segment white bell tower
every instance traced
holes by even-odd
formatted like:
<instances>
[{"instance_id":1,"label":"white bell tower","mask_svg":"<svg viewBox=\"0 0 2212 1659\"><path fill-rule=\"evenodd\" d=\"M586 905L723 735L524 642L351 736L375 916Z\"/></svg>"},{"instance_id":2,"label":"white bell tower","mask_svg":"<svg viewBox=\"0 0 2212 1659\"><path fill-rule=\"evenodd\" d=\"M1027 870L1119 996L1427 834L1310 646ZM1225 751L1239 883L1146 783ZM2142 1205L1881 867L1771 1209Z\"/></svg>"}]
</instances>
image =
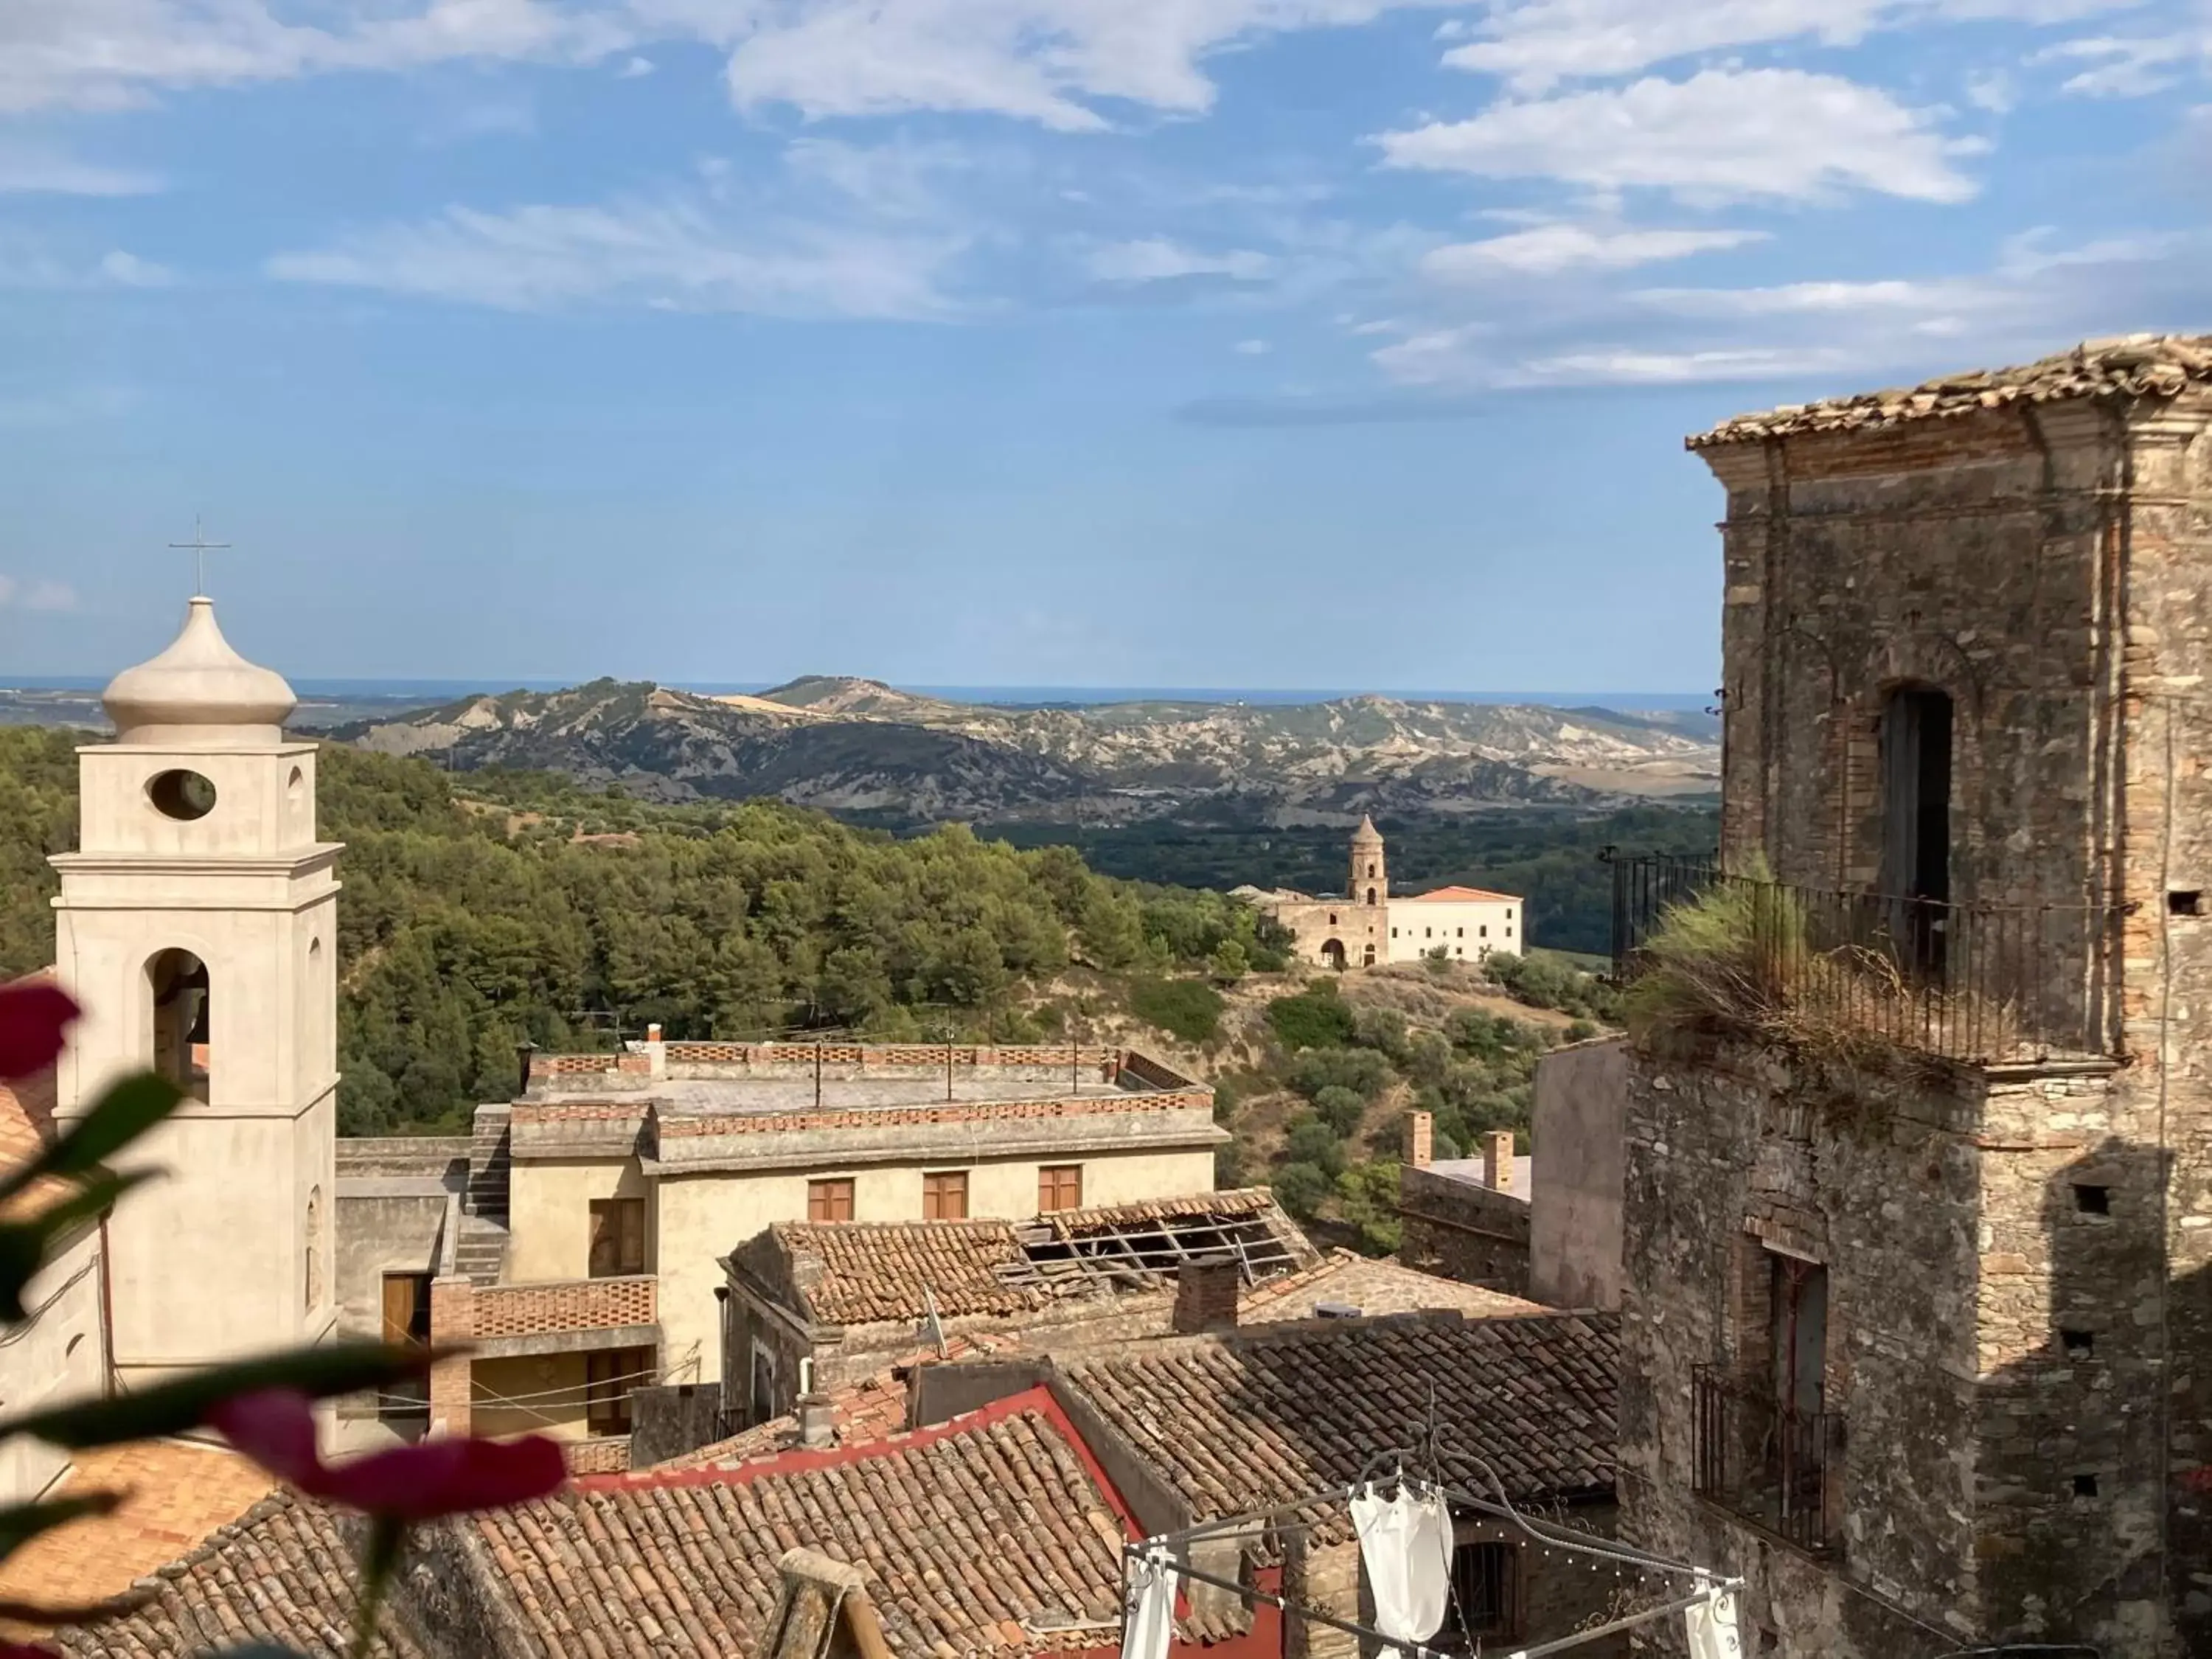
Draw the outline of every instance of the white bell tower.
<instances>
[{"instance_id":1,"label":"white bell tower","mask_svg":"<svg viewBox=\"0 0 2212 1659\"><path fill-rule=\"evenodd\" d=\"M57 973L85 1011L59 1068L58 1116L78 1116L118 1074L152 1067L176 1079L192 1098L129 1154L130 1166L157 1166L163 1176L124 1196L109 1224L112 1352L121 1385L240 1354L325 1339L334 1324L336 845L316 839L315 744L288 739L282 726L297 701L282 676L244 660L222 638L208 598L191 598L179 636L158 656L116 677L103 697L118 739L80 749L80 850L58 856Z\"/></svg>"}]
</instances>

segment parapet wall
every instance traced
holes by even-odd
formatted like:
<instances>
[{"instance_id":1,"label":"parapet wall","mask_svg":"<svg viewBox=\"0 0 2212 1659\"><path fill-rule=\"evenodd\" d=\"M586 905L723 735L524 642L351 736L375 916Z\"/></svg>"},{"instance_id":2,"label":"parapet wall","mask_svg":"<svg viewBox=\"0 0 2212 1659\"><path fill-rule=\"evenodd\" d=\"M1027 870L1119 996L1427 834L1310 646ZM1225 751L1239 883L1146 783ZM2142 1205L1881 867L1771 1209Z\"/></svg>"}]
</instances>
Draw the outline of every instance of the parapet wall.
<instances>
[{"instance_id":1,"label":"parapet wall","mask_svg":"<svg viewBox=\"0 0 2212 1659\"><path fill-rule=\"evenodd\" d=\"M534 1055L530 1058L529 1093L647 1092L659 1082L672 1080L925 1079L959 1072L987 1072L997 1079L1076 1088L1114 1085L1130 1091L1189 1089L1196 1081L1142 1054L1098 1045L975 1045L764 1043L668 1042L631 1043L623 1052Z\"/></svg>"}]
</instances>

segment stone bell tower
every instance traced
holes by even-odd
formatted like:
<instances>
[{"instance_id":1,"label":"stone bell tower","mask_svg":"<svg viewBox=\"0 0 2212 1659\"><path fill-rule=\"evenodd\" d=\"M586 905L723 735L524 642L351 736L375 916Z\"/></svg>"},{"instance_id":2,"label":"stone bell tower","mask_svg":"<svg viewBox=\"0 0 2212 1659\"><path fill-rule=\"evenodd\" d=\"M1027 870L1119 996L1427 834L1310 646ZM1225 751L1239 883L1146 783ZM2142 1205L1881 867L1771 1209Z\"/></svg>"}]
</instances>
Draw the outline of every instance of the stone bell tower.
<instances>
[{"instance_id":1,"label":"stone bell tower","mask_svg":"<svg viewBox=\"0 0 2212 1659\"><path fill-rule=\"evenodd\" d=\"M112 1354L122 1386L225 1358L325 1338L334 1324L336 845L316 839L315 744L288 739L282 726L297 701L282 676L244 660L223 639L208 598L192 598L179 637L158 656L116 677L103 696L118 740L80 748L80 850L58 856L57 974L85 1011L59 1069L58 1115L78 1117L118 1075L152 1067L172 1078L191 1097L161 1128L130 1151L128 1167L158 1167L161 1176L124 1196L109 1224Z\"/></svg>"},{"instance_id":2,"label":"stone bell tower","mask_svg":"<svg viewBox=\"0 0 2212 1659\"><path fill-rule=\"evenodd\" d=\"M1364 816L1352 839L1350 879L1346 895L1356 907L1380 909L1388 903L1388 884L1383 839L1369 816Z\"/></svg>"}]
</instances>

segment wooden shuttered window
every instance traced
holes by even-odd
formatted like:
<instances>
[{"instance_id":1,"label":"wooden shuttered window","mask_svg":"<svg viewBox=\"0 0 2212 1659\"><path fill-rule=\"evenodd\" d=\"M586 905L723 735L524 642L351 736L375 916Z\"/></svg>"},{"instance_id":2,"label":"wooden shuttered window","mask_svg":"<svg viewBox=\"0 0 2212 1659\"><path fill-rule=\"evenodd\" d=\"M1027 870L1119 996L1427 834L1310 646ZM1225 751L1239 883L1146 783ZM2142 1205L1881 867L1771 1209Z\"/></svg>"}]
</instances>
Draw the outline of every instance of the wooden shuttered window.
<instances>
[{"instance_id":1,"label":"wooden shuttered window","mask_svg":"<svg viewBox=\"0 0 2212 1659\"><path fill-rule=\"evenodd\" d=\"M430 1275L427 1273L386 1273L382 1279L382 1340L392 1344L427 1344L430 1335Z\"/></svg>"},{"instance_id":2,"label":"wooden shuttered window","mask_svg":"<svg viewBox=\"0 0 2212 1659\"><path fill-rule=\"evenodd\" d=\"M1079 1164L1039 1167L1038 1209L1041 1214L1082 1208L1082 1167Z\"/></svg>"},{"instance_id":3,"label":"wooden shuttered window","mask_svg":"<svg viewBox=\"0 0 2212 1659\"><path fill-rule=\"evenodd\" d=\"M587 1275L594 1279L646 1273L645 1204L642 1199L617 1199L590 1201L591 1233Z\"/></svg>"},{"instance_id":4,"label":"wooden shuttered window","mask_svg":"<svg viewBox=\"0 0 2212 1659\"><path fill-rule=\"evenodd\" d=\"M807 1219L811 1223L846 1223L854 1220L854 1182L849 1178L809 1181Z\"/></svg>"},{"instance_id":5,"label":"wooden shuttered window","mask_svg":"<svg viewBox=\"0 0 2212 1659\"><path fill-rule=\"evenodd\" d=\"M968 1172L963 1170L923 1173L923 1218L927 1220L959 1220L968 1218Z\"/></svg>"},{"instance_id":6,"label":"wooden shuttered window","mask_svg":"<svg viewBox=\"0 0 2212 1659\"><path fill-rule=\"evenodd\" d=\"M586 1354L586 1413L588 1431L594 1435L626 1435L632 1431L630 1390L653 1382L653 1350L648 1347L593 1351Z\"/></svg>"}]
</instances>

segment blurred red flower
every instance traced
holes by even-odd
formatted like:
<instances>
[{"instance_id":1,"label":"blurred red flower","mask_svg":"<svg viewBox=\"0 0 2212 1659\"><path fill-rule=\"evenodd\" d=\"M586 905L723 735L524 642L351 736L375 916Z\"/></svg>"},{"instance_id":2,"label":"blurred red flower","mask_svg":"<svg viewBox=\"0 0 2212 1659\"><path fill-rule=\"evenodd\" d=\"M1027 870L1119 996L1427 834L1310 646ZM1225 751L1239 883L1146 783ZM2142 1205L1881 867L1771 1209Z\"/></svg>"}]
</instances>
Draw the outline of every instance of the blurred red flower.
<instances>
[{"instance_id":1,"label":"blurred red flower","mask_svg":"<svg viewBox=\"0 0 2212 1659\"><path fill-rule=\"evenodd\" d=\"M280 1389L257 1392L222 1402L208 1419L239 1451L303 1492L387 1519L407 1522L514 1504L547 1495L564 1483L567 1470L558 1442L538 1435L506 1442L471 1437L442 1437L337 1464L325 1464L317 1456L312 1407L306 1395Z\"/></svg>"},{"instance_id":2,"label":"blurred red flower","mask_svg":"<svg viewBox=\"0 0 2212 1659\"><path fill-rule=\"evenodd\" d=\"M64 1047L66 1027L79 1017L80 1010L72 999L48 981L35 980L0 986L0 1081L32 1077L52 1066Z\"/></svg>"}]
</instances>

